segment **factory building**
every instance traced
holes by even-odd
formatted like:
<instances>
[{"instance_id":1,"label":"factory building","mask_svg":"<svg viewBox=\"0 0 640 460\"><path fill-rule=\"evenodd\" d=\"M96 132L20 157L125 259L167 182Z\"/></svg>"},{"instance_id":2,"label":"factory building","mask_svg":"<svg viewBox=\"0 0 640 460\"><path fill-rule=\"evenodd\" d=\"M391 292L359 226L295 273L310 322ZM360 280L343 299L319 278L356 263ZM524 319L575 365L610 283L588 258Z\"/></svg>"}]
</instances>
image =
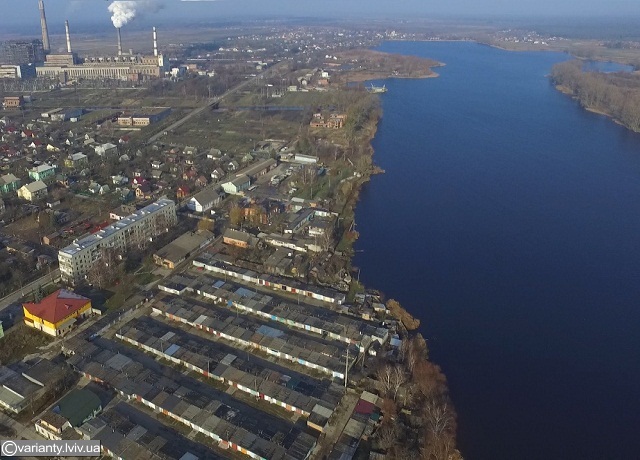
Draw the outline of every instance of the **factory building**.
<instances>
[{"instance_id":1,"label":"factory building","mask_svg":"<svg viewBox=\"0 0 640 460\"><path fill-rule=\"evenodd\" d=\"M4 64L0 66L0 79L4 78L13 79L19 79L32 77L36 76L35 70L35 66L28 64L18 65Z\"/></svg>"},{"instance_id":2,"label":"factory building","mask_svg":"<svg viewBox=\"0 0 640 460\"><path fill-rule=\"evenodd\" d=\"M94 263L102 257L102 251L106 249L118 250L122 251L129 247L138 247L153 239L157 235L165 232L177 223L176 206L174 201L162 197L154 203L118 221L94 234L85 237L75 241L70 245L60 250L58 256L61 275L63 281L75 285L82 281Z\"/></svg>"},{"instance_id":3,"label":"factory building","mask_svg":"<svg viewBox=\"0 0 640 460\"><path fill-rule=\"evenodd\" d=\"M122 53L120 32L118 28L118 55L92 56L80 58L72 51L68 20L65 24L67 49L67 53L47 54L44 64L36 68L36 73L38 77L54 79L64 82L79 79L113 79L139 81L163 77L166 69L164 57L158 52L157 41L157 34L155 26L153 30L154 46L154 54L150 56L135 54L132 49L127 53Z\"/></svg>"},{"instance_id":4,"label":"factory building","mask_svg":"<svg viewBox=\"0 0 640 460\"><path fill-rule=\"evenodd\" d=\"M32 63L42 63L45 59L45 55L42 42L41 40L13 40L3 42L0 46L0 62L4 64L21 65L26 65Z\"/></svg>"}]
</instances>

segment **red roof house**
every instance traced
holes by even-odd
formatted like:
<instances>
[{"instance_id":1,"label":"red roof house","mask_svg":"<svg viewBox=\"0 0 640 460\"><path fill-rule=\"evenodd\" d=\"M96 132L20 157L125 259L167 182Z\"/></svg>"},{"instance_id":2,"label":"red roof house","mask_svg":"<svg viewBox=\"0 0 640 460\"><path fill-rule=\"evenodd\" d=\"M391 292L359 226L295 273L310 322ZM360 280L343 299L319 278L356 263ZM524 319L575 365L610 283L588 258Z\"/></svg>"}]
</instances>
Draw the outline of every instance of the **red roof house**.
<instances>
[{"instance_id":1,"label":"red roof house","mask_svg":"<svg viewBox=\"0 0 640 460\"><path fill-rule=\"evenodd\" d=\"M62 335L72 328L78 317L84 317L89 315L91 311L91 301L87 298L70 291L61 288L37 303L27 303L23 304L24 317L25 324L29 326L54 336Z\"/></svg>"}]
</instances>

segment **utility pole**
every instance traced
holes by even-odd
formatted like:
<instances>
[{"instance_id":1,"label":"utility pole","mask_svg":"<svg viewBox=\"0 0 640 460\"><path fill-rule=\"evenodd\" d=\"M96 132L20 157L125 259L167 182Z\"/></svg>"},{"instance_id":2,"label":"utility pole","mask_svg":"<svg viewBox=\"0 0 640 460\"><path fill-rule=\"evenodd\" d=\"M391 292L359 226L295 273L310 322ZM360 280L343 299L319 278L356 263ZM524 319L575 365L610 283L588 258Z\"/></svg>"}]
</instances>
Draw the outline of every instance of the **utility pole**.
<instances>
[{"instance_id":1,"label":"utility pole","mask_svg":"<svg viewBox=\"0 0 640 460\"><path fill-rule=\"evenodd\" d=\"M347 387L348 374L349 366L349 345L347 348L347 355L345 367L345 375L344 384L345 390Z\"/></svg>"}]
</instances>

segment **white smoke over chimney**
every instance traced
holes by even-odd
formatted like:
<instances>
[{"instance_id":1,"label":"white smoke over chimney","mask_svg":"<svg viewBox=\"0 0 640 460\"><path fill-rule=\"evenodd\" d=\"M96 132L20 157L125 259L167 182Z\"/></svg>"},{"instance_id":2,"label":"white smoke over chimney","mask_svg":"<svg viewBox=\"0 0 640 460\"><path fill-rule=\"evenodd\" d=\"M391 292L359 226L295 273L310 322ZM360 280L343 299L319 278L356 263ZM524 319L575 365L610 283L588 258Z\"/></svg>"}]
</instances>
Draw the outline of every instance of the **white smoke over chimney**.
<instances>
[{"instance_id":1,"label":"white smoke over chimney","mask_svg":"<svg viewBox=\"0 0 640 460\"><path fill-rule=\"evenodd\" d=\"M112 13L111 19L114 26L118 29L125 25L130 21L135 18L137 5L135 1L115 1L107 7L109 12Z\"/></svg>"},{"instance_id":2,"label":"white smoke over chimney","mask_svg":"<svg viewBox=\"0 0 640 460\"><path fill-rule=\"evenodd\" d=\"M111 20L115 28L120 28L132 21L141 12L156 12L163 8L162 0L118 0L113 2L108 6L108 10L111 14Z\"/></svg>"}]
</instances>

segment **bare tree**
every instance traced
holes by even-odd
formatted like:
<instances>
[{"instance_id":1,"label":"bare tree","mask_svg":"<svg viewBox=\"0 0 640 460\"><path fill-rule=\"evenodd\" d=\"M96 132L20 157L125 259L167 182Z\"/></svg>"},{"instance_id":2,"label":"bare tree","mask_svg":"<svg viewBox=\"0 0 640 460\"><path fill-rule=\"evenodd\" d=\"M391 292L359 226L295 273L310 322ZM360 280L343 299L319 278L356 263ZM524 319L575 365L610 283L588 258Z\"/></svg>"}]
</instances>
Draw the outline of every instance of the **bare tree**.
<instances>
[{"instance_id":1,"label":"bare tree","mask_svg":"<svg viewBox=\"0 0 640 460\"><path fill-rule=\"evenodd\" d=\"M387 365L379 367L376 372L376 377L380 383L383 394L389 395L393 387L393 376L394 372L392 366L387 364Z\"/></svg>"},{"instance_id":2,"label":"bare tree","mask_svg":"<svg viewBox=\"0 0 640 460\"><path fill-rule=\"evenodd\" d=\"M388 364L377 369L376 375L381 384L381 389L386 396L392 396L393 400L395 401L400 386L407 381L407 376L403 368L398 365L390 365Z\"/></svg>"},{"instance_id":3,"label":"bare tree","mask_svg":"<svg viewBox=\"0 0 640 460\"><path fill-rule=\"evenodd\" d=\"M454 414L449 404L445 401L439 398L432 398L425 403L424 408L426 420L425 445L422 454L422 459L435 460L448 460L455 450L455 419Z\"/></svg>"}]
</instances>

